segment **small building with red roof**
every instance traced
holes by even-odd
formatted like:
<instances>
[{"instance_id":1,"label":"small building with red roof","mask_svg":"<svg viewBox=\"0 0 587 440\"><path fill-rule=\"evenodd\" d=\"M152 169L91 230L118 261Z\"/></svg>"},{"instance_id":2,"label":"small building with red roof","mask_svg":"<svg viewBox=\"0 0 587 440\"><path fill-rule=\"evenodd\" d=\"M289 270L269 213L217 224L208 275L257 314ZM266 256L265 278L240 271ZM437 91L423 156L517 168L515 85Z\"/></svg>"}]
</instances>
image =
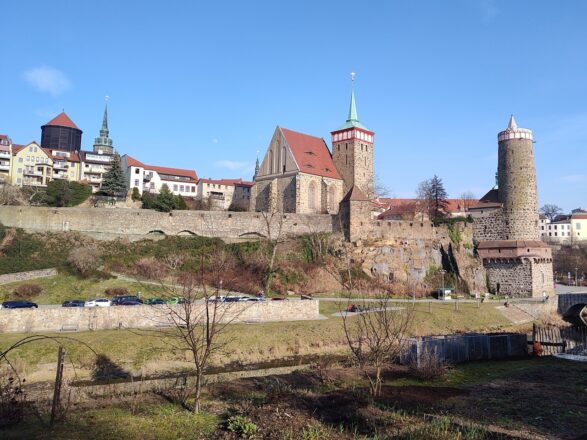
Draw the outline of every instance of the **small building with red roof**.
<instances>
[{"instance_id":1,"label":"small building with red roof","mask_svg":"<svg viewBox=\"0 0 587 440\"><path fill-rule=\"evenodd\" d=\"M250 206L251 190L255 182L241 180L243 178L233 179L222 179L200 178L198 182L197 198L206 203L211 209L228 210L248 211Z\"/></svg>"},{"instance_id":2,"label":"small building with red roof","mask_svg":"<svg viewBox=\"0 0 587 440\"><path fill-rule=\"evenodd\" d=\"M197 197L198 177L194 170L148 165L126 154L121 159L121 166L126 177L128 189L138 188L139 193L148 192L156 194L160 192L161 189L165 184L173 194L188 197Z\"/></svg>"}]
</instances>

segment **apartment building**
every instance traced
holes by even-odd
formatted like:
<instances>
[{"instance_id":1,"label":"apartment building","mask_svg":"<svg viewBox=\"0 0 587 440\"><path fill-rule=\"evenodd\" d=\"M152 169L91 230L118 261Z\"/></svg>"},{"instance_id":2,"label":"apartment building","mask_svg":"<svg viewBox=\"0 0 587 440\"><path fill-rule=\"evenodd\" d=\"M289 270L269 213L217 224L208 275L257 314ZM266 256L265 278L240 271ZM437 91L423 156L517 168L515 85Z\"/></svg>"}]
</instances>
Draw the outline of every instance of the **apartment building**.
<instances>
[{"instance_id":1,"label":"apartment building","mask_svg":"<svg viewBox=\"0 0 587 440\"><path fill-rule=\"evenodd\" d=\"M232 209L245 210L249 210L250 205L251 191L254 182L243 181L241 178L237 179L221 179L201 178L198 182L197 198L204 200L208 200L212 209L225 210Z\"/></svg>"},{"instance_id":2,"label":"apartment building","mask_svg":"<svg viewBox=\"0 0 587 440\"><path fill-rule=\"evenodd\" d=\"M194 170L173 168L148 165L141 162L128 155L124 155L121 159L121 165L127 181L127 187L131 190L136 187L142 195L142 192L159 193L163 185L167 185L171 192L176 195L195 198L197 194L198 178Z\"/></svg>"},{"instance_id":3,"label":"apartment building","mask_svg":"<svg viewBox=\"0 0 587 440\"><path fill-rule=\"evenodd\" d=\"M12 142L10 138L6 135L0 134L0 186L10 182L10 177L12 150Z\"/></svg>"}]
</instances>

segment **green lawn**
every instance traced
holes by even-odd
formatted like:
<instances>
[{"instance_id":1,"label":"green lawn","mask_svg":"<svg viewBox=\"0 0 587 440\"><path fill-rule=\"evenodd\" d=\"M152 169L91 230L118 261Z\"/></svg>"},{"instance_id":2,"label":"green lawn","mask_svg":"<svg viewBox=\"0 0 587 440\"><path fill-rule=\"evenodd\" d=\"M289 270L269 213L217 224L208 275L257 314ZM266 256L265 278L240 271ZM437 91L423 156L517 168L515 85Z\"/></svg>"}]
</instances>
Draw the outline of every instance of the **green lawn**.
<instances>
[{"instance_id":1,"label":"green lawn","mask_svg":"<svg viewBox=\"0 0 587 440\"><path fill-rule=\"evenodd\" d=\"M18 299L12 292L18 285L25 284L35 284L43 287L43 292L30 300L40 304L60 304L67 299L81 299L85 300L105 296L105 290L109 288L120 287L127 288L130 294L138 294L140 291L142 297L147 297L156 295L159 290L157 286L133 282L114 278L105 280L93 278L85 279L75 276L67 274L60 274L56 276L8 284L0 286L0 301L4 301L14 299Z\"/></svg>"}]
</instances>

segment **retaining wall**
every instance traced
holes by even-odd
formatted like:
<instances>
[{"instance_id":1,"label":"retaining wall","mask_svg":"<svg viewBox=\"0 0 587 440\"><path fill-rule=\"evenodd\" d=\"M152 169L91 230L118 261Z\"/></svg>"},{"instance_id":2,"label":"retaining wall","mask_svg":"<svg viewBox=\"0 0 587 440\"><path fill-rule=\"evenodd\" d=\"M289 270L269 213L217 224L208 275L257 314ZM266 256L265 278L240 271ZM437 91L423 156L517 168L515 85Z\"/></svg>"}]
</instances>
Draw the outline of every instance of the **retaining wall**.
<instances>
[{"instance_id":1,"label":"retaining wall","mask_svg":"<svg viewBox=\"0 0 587 440\"><path fill-rule=\"evenodd\" d=\"M53 268L48 269L34 270L33 271L13 273L9 274L0 275L0 285L7 284L20 281L24 281L38 278L49 277L57 275L57 269Z\"/></svg>"},{"instance_id":2,"label":"retaining wall","mask_svg":"<svg viewBox=\"0 0 587 440\"><path fill-rule=\"evenodd\" d=\"M147 236L180 235L196 235L234 239L244 239L268 236L267 221L261 213L253 212L203 211L175 211L168 213L139 209L72 208L27 207L19 206L0 206L0 223L8 227L18 227L30 232L47 232L76 231L102 239L111 239L117 237L126 237L130 239L141 239ZM325 214L296 214L289 213L282 215L274 215L270 223L271 234L275 235L281 221L283 234L292 236L315 232L335 232L338 228L337 216Z\"/></svg>"},{"instance_id":3,"label":"retaining wall","mask_svg":"<svg viewBox=\"0 0 587 440\"><path fill-rule=\"evenodd\" d=\"M183 305L161 305L153 306L143 305L141 306L123 306L80 308L64 308L14 309L0 309L0 333L16 332L20 333L37 332L81 331L129 328L163 328L168 327L172 324L171 313L183 314ZM305 320L319 319L319 300L289 300L285 301L244 302L219 304L219 316L223 316L220 322L247 323ZM198 304L193 306L192 320L196 316L203 316L204 304Z\"/></svg>"}]
</instances>

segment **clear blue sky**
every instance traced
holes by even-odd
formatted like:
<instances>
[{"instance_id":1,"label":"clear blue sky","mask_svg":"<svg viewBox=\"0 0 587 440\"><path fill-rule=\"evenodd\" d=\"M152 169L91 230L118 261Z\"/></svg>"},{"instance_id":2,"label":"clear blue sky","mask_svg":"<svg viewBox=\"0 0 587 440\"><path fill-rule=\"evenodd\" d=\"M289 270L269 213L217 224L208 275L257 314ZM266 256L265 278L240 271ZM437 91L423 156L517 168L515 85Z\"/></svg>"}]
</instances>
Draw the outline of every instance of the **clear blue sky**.
<instances>
[{"instance_id":1,"label":"clear blue sky","mask_svg":"<svg viewBox=\"0 0 587 440\"><path fill-rule=\"evenodd\" d=\"M497 159L496 135L514 112L520 126L534 130L540 203L557 203L566 210L586 205L585 188L587 181L587 1L535 0L271 1L25 1L2 1L0 13L4 23L0 45L0 132L10 135L16 144L40 139L40 126L64 109L83 131L83 147L89 150L100 127L105 95L109 95L110 133L118 150L150 164L192 168L202 177L251 177L257 149L263 154L276 125L324 137L330 145L329 132L346 120L350 89L349 72L357 71L356 92L360 120L376 134L375 171L396 197L411 197L420 181L436 173L442 177L451 197L470 189L479 197L493 185Z\"/></svg>"}]
</instances>

